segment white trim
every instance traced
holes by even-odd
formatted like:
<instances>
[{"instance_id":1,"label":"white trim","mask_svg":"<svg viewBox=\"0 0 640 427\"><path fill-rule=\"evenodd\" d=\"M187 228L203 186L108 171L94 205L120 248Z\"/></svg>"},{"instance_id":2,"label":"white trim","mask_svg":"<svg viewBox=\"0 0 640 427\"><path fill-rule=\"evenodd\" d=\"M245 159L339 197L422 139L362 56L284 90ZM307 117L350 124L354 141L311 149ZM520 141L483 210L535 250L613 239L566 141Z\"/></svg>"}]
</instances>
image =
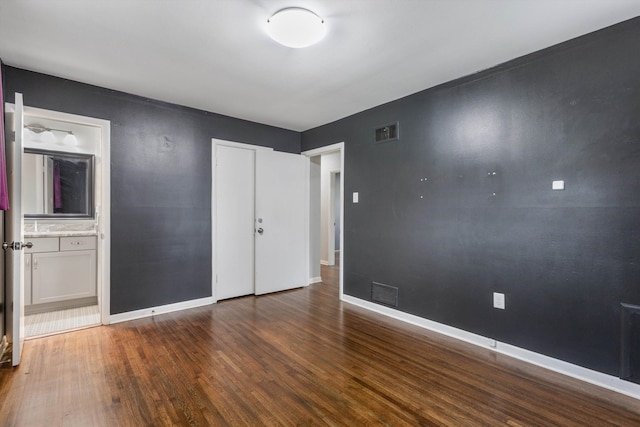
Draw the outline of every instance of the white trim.
<instances>
[{"instance_id":1,"label":"white trim","mask_svg":"<svg viewBox=\"0 0 640 427\"><path fill-rule=\"evenodd\" d=\"M340 164L341 177L340 184L341 197L340 204L340 259L339 263L340 267L339 282L339 295L342 300L344 296L343 290L344 264L344 255L345 251L344 240L344 217L345 195L344 189L345 177L345 142L339 142L326 146L302 152L301 154L311 158L322 154L326 154L339 151L341 159ZM312 194L310 190L308 194Z\"/></svg>"},{"instance_id":2,"label":"white trim","mask_svg":"<svg viewBox=\"0 0 640 427\"><path fill-rule=\"evenodd\" d=\"M305 151L300 154L310 157L314 157L323 154L328 154L334 152L341 151L344 147L344 142L340 142L310 150Z\"/></svg>"},{"instance_id":3,"label":"white trim","mask_svg":"<svg viewBox=\"0 0 640 427\"><path fill-rule=\"evenodd\" d=\"M44 109L35 107L25 106L25 115L29 115L31 117L40 117L44 119L59 120L83 125L100 126L110 122L107 120L100 119L87 116L79 115L52 110Z\"/></svg>"},{"instance_id":4,"label":"white trim","mask_svg":"<svg viewBox=\"0 0 640 427\"><path fill-rule=\"evenodd\" d=\"M308 279L308 285L309 285L322 282L322 281L321 277L313 277Z\"/></svg>"},{"instance_id":5,"label":"white trim","mask_svg":"<svg viewBox=\"0 0 640 427\"><path fill-rule=\"evenodd\" d=\"M212 297L206 297L204 298L196 299L182 302L153 307L127 312L115 314L110 316L111 324L119 323L152 316L162 314L183 310L214 304L215 302Z\"/></svg>"},{"instance_id":6,"label":"white trim","mask_svg":"<svg viewBox=\"0 0 640 427\"><path fill-rule=\"evenodd\" d=\"M213 138L212 141L213 145L220 145L232 147L237 148L241 148L253 150L264 150L271 151L275 150L271 147L267 147L231 141L217 139Z\"/></svg>"},{"instance_id":7,"label":"white trim","mask_svg":"<svg viewBox=\"0 0 640 427\"><path fill-rule=\"evenodd\" d=\"M341 300L346 302L380 314L442 334L462 341L500 353L567 376L589 383L635 398L640 400L640 385L622 380L616 377L576 365L538 353L518 347L489 338L417 316L350 296L341 294Z\"/></svg>"},{"instance_id":8,"label":"white trim","mask_svg":"<svg viewBox=\"0 0 640 427\"><path fill-rule=\"evenodd\" d=\"M345 190L344 186L345 180L345 145L343 141L337 145L340 145L341 161L341 169L340 190L341 194L340 207L340 246L339 263L340 267L339 282L339 295L343 296L343 283L344 261L345 246L344 245L344 222L345 200Z\"/></svg>"},{"instance_id":9,"label":"white trim","mask_svg":"<svg viewBox=\"0 0 640 427\"><path fill-rule=\"evenodd\" d=\"M111 168L110 155L110 121L102 120L106 123L102 127L101 162L102 184L102 189L101 193L102 201L102 217L100 221L99 240L98 246L100 251L102 284L101 289L101 308L100 312L101 316L102 324L107 325L110 323L110 277L111 265L110 261L111 223L111 183L110 172Z\"/></svg>"},{"instance_id":10,"label":"white trim","mask_svg":"<svg viewBox=\"0 0 640 427\"><path fill-rule=\"evenodd\" d=\"M211 274L212 272L211 281L211 292L213 301L217 303L216 290L217 279L216 260L216 215L216 185L215 181L216 169L216 139L212 139L211 154L211 211L210 215L211 233Z\"/></svg>"},{"instance_id":11,"label":"white trim","mask_svg":"<svg viewBox=\"0 0 640 427\"><path fill-rule=\"evenodd\" d=\"M305 161L305 170L304 174L307 180L305 188L305 192L304 199L306 202L304 203L305 215L304 252L305 252L304 256L305 264L304 271L305 271L304 275L308 275L310 270L310 259L309 261L310 253L310 205L309 203L311 191L310 190L310 173L311 163L310 158L300 155ZM306 283L306 287L311 283Z\"/></svg>"},{"instance_id":12,"label":"white trim","mask_svg":"<svg viewBox=\"0 0 640 427\"><path fill-rule=\"evenodd\" d=\"M320 264L325 266L329 266L329 262L326 260L320 260Z\"/></svg>"}]
</instances>

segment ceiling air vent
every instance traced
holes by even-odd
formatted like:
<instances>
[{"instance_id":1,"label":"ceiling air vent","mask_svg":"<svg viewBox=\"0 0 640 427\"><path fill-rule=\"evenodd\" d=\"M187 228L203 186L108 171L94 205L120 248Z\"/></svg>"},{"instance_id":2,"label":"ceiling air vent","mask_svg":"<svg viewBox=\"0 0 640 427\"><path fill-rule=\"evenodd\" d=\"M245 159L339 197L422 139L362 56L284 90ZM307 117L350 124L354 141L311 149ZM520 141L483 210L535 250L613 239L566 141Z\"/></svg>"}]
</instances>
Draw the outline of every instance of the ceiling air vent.
<instances>
[{"instance_id":1,"label":"ceiling air vent","mask_svg":"<svg viewBox=\"0 0 640 427\"><path fill-rule=\"evenodd\" d=\"M375 129L374 139L376 143L381 143L399 140L399 121L394 123L388 124Z\"/></svg>"}]
</instances>

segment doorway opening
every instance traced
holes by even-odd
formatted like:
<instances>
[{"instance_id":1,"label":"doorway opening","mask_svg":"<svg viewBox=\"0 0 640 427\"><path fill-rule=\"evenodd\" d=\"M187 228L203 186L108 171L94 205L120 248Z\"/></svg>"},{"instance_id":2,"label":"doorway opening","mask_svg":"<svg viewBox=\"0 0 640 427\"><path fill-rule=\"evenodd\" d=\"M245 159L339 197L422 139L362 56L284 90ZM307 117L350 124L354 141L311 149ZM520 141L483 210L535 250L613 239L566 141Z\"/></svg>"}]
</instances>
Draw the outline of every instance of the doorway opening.
<instances>
[{"instance_id":1,"label":"doorway opening","mask_svg":"<svg viewBox=\"0 0 640 427\"><path fill-rule=\"evenodd\" d=\"M344 221L344 144L342 142L301 153L310 158L310 212L309 283L324 281L337 281L339 285L339 294L342 299L343 290L344 240L343 236Z\"/></svg>"},{"instance_id":2,"label":"doorway opening","mask_svg":"<svg viewBox=\"0 0 640 427\"><path fill-rule=\"evenodd\" d=\"M9 220L5 214L5 239L22 243L21 248L5 252L7 261L12 263L12 274L5 284L6 289L10 289L12 298L11 331L7 330L14 348L12 360L13 365L18 365L23 340L109 323L110 279L110 121L24 106L21 94L16 94L16 104L7 104L7 123L13 123L15 137L8 148L7 164L12 173L9 193L15 219Z\"/></svg>"}]
</instances>

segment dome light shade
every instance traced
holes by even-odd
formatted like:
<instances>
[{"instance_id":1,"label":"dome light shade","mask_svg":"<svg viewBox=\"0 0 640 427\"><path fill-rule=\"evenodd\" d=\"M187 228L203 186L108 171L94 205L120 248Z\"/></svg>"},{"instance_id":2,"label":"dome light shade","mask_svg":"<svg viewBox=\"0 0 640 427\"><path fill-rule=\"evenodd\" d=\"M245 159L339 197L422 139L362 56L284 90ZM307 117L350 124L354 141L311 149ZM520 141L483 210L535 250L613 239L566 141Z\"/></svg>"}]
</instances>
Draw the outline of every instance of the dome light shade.
<instances>
[{"instance_id":1,"label":"dome light shade","mask_svg":"<svg viewBox=\"0 0 640 427\"><path fill-rule=\"evenodd\" d=\"M50 144L56 142L56 138L52 131L50 130L46 130L41 133L40 137L40 141L46 143Z\"/></svg>"},{"instance_id":2,"label":"dome light shade","mask_svg":"<svg viewBox=\"0 0 640 427\"><path fill-rule=\"evenodd\" d=\"M306 9L293 7L283 9L275 13L272 17L267 20L267 31L271 38L282 45L293 48L302 48L310 46L318 42L325 36L326 30L324 22L320 17L311 11Z\"/></svg>"},{"instance_id":3,"label":"dome light shade","mask_svg":"<svg viewBox=\"0 0 640 427\"><path fill-rule=\"evenodd\" d=\"M64 137L63 142L66 145L72 146L76 146L78 145L78 141L76 136L71 132L70 132Z\"/></svg>"}]
</instances>

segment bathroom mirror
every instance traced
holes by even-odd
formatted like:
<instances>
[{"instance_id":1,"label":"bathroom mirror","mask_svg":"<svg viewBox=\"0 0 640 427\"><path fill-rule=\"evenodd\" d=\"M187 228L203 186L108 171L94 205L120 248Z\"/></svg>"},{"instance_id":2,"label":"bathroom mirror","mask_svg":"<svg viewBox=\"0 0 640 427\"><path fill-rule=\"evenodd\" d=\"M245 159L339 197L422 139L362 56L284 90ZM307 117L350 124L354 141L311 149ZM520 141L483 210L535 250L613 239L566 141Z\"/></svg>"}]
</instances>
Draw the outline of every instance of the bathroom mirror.
<instances>
[{"instance_id":1,"label":"bathroom mirror","mask_svg":"<svg viewBox=\"0 0 640 427\"><path fill-rule=\"evenodd\" d=\"M25 147L22 165L22 197L24 218L93 218L94 214L93 202L94 198L93 191L94 155L39 150Z\"/></svg>"}]
</instances>

